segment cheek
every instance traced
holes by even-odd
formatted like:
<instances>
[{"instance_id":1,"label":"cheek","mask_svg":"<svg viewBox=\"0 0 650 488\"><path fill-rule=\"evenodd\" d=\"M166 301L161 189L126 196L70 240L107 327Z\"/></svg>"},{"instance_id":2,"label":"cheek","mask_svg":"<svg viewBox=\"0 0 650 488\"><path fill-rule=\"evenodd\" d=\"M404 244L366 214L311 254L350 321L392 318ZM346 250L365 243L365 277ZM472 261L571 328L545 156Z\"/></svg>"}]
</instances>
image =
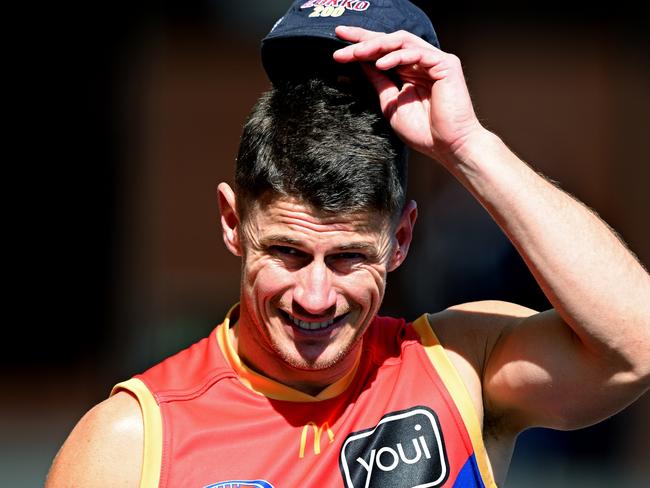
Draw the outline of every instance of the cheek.
<instances>
[{"instance_id":1,"label":"cheek","mask_svg":"<svg viewBox=\"0 0 650 488\"><path fill-rule=\"evenodd\" d=\"M276 295L291 285L291 275L287 271L272 260L266 258L254 259L247 260L247 264L244 270L244 282L249 291L254 291L255 295L263 296Z\"/></svg>"},{"instance_id":2,"label":"cheek","mask_svg":"<svg viewBox=\"0 0 650 488\"><path fill-rule=\"evenodd\" d=\"M372 267L366 267L351 274L348 278L346 287L350 296L353 296L358 303L364 303L371 304L382 300L384 294L386 279L385 281L386 274L385 270Z\"/></svg>"}]
</instances>

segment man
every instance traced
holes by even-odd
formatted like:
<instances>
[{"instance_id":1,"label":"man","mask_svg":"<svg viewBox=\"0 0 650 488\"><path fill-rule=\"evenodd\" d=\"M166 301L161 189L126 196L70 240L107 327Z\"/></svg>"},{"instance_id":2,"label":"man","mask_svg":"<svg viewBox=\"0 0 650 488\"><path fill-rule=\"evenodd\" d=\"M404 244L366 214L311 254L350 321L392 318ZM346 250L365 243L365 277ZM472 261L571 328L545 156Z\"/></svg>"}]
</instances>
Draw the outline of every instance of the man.
<instances>
[{"instance_id":1,"label":"man","mask_svg":"<svg viewBox=\"0 0 650 488\"><path fill-rule=\"evenodd\" d=\"M493 486L504 482L516 434L533 425L569 430L595 423L619 411L649 389L650 381L650 276L610 229L590 210L534 172L476 120L458 59L405 30L385 34L357 27L337 27L336 35L352 44L334 52L335 61L344 64L360 62L377 95L385 120L375 115L359 86L335 81L280 84L261 99L247 122L239 152L235 189L222 182L218 190L224 241L229 251L242 258L241 301L211 337L116 388L113 396L86 414L67 439L51 470L47 486L400 486ZM405 164L401 145L386 126L386 121L402 142L443 165L479 200L516 246L554 308L540 313L507 302L466 303L413 321L377 317L389 273L406 259L418 209L404 198Z\"/></svg>"}]
</instances>

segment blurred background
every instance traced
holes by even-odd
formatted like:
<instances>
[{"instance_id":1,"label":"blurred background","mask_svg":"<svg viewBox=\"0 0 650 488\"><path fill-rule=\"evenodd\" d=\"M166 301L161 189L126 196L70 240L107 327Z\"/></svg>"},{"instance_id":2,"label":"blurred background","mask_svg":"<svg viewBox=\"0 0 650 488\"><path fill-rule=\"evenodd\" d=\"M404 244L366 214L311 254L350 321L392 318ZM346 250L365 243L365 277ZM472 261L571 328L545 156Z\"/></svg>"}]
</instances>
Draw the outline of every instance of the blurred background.
<instances>
[{"instance_id":1,"label":"blurred background","mask_svg":"<svg viewBox=\"0 0 650 488\"><path fill-rule=\"evenodd\" d=\"M238 297L239 263L223 247L218 226L216 185L231 180L242 123L256 98L269 86L259 62L259 41L290 4L287 0L206 1L91 2L81 5L37 7L20 17L6 16L10 28L7 103L10 108L5 167L7 277L0 399L0 486L41 486L54 455L82 414L107 396L113 384L127 378L208 334ZM468 2L439 5L421 1L436 27L443 49L460 55L478 114L485 125L503 137L517 154L597 211L617 231L646 266L650 264L648 119L650 75L648 16L626 2L603 4L549 1L542 3ZM440 167L414 155L410 171L410 194L419 202L420 218L408 264L392 275L382 312L410 318L468 300L504 298L539 310L549 306L515 251L477 203ZM650 479L650 395L646 395L634 405L597 426L570 433L533 429L520 436L506 487L646 487Z\"/></svg>"}]
</instances>

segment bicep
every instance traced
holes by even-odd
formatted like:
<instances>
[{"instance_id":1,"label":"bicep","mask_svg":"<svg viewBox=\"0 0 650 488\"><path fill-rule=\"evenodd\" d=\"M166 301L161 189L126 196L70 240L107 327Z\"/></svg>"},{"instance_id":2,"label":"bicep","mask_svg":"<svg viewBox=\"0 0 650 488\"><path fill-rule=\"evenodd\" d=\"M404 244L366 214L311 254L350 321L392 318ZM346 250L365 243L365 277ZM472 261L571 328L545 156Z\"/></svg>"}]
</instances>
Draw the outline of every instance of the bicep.
<instances>
[{"instance_id":1,"label":"bicep","mask_svg":"<svg viewBox=\"0 0 650 488\"><path fill-rule=\"evenodd\" d=\"M502 330L487 358L483 381L483 391L486 407L496 418L503 418L518 431L533 426L542 426L561 429L574 429L595 423L615 413L634 399L623 378L601 358L587 348L573 331L553 309L517 319Z\"/></svg>"},{"instance_id":2,"label":"bicep","mask_svg":"<svg viewBox=\"0 0 650 488\"><path fill-rule=\"evenodd\" d=\"M46 488L54 488L75 486L96 487L118 486L123 487L139 487L142 464L143 438L143 423L140 408L136 399L126 392L120 392L96 406L85 415L74 428L55 458L46 483Z\"/></svg>"}]
</instances>

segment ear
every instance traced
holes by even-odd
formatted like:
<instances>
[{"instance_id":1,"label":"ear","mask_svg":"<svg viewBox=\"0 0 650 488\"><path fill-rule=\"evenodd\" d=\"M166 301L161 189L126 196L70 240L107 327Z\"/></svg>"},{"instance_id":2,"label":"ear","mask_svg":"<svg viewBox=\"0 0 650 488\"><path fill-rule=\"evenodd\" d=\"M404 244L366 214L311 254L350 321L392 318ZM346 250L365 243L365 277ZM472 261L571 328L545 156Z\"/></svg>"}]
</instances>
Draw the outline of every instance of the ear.
<instances>
[{"instance_id":1,"label":"ear","mask_svg":"<svg viewBox=\"0 0 650 488\"><path fill-rule=\"evenodd\" d=\"M235 194L231 187L226 183L220 183L217 189L219 210L220 210L223 239L226 246L229 251L236 256L242 256L242 250L240 238L240 220L237 211Z\"/></svg>"},{"instance_id":2,"label":"ear","mask_svg":"<svg viewBox=\"0 0 650 488\"><path fill-rule=\"evenodd\" d=\"M406 204L399 221L394 231L394 235L395 243L388 266L388 272L392 271L398 268L405 260L412 240L413 230L417 217L417 205L415 201L411 200Z\"/></svg>"}]
</instances>

